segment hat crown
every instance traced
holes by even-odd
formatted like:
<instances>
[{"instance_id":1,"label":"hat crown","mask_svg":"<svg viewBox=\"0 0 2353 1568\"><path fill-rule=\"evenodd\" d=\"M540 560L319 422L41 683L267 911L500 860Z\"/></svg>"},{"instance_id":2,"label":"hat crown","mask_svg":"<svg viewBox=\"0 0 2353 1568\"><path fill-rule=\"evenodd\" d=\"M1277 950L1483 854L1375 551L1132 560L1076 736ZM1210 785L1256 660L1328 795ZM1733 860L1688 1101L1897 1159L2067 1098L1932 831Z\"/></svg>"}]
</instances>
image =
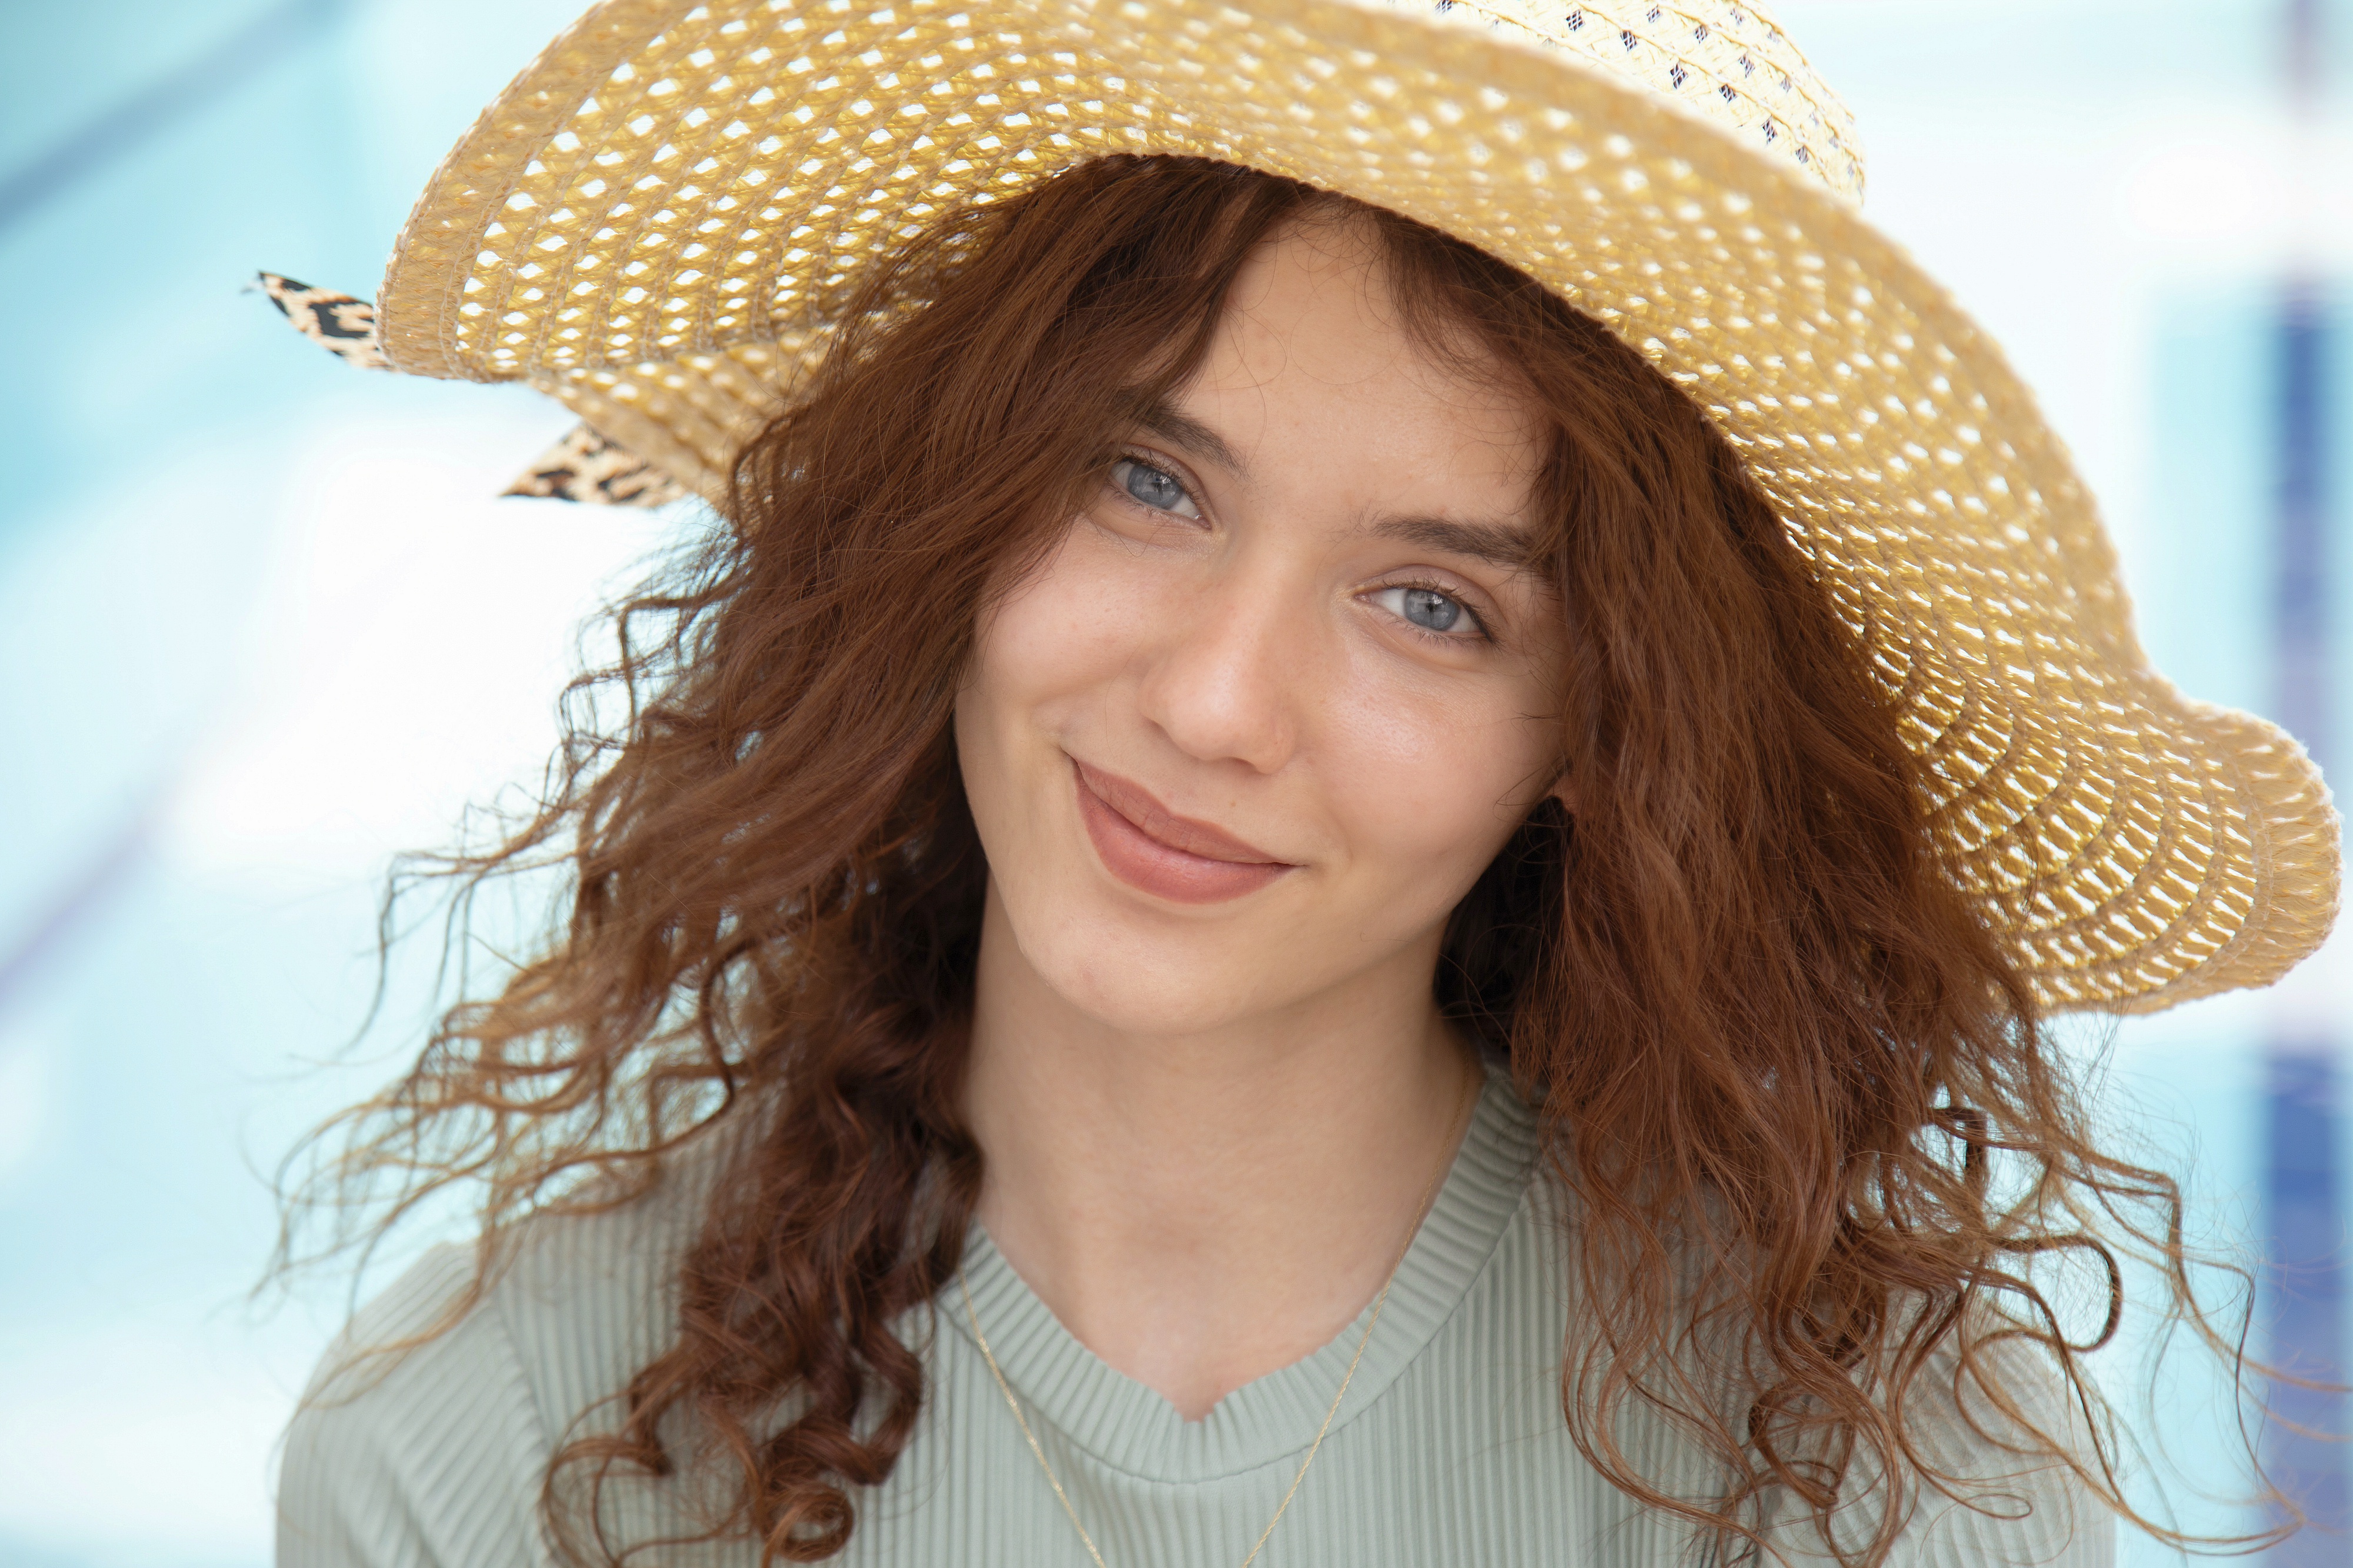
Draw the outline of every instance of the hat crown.
<instances>
[{"instance_id":1,"label":"hat crown","mask_svg":"<svg viewBox=\"0 0 2353 1568\"><path fill-rule=\"evenodd\" d=\"M1860 203L1864 184L1864 159L1850 110L1825 83L1768 12L1750 0L1435 0L1437 11L1452 20L1529 37L1706 121L1758 151L1792 163L1843 198ZM1430 0L1392 0L1402 8L1427 9Z\"/></svg>"}]
</instances>

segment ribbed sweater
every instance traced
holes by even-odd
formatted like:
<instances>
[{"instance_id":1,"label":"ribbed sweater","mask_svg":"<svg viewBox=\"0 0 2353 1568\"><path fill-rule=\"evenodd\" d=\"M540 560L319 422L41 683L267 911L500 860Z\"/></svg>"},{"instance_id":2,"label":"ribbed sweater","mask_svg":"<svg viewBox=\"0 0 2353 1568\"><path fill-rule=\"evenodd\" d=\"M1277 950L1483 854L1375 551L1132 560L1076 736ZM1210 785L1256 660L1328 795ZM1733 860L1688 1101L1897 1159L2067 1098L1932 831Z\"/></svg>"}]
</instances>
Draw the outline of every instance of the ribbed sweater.
<instances>
[{"instance_id":1,"label":"ribbed sweater","mask_svg":"<svg viewBox=\"0 0 2353 1568\"><path fill-rule=\"evenodd\" d=\"M1561 1410L1559 1373L1570 1309L1553 1183L1535 1174L1533 1119L1503 1080L1492 1077L1448 1177L1398 1271L1387 1305L1315 1463L1258 1561L1258 1568L1474 1564L1493 1568L1682 1568L1708 1559L1689 1524L1630 1500L1578 1454ZM356 1317L290 1431L280 1489L281 1568L487 1568L557 1563L538 1510L550 1457L567 1436L613 1424L611 1398L674 1332L675 1268L701 1210L695 1184L675 1180L624 1208L534 1222L479 1304L455 1325L354 1383L333 1378L352 1345L384 1345L435 1326L471 1277L472 1247L430 1253ZM1365 1317L1308 1357L1234 1390L1198 1422L1101 1361L1067 1331L975 1226L965 1265L983 1332L1109 1568L1229 1568L1241 1563L1282 1498L1356 1349ZM919 1426L886 1482L853 1493L858 1522L839 1564L1092 1568L1086 1551L1002 1400L953 1288L902 1331L926 1359L929 1381ZM1932 1448L1963 1473L1985 1478L1991 1502L1975 1510L1932 1492L1916 1503L1892 1563L1905 1568L2039 1563L2107 1568L2116 1522L2057 1468L2028 1473L1955 1419L1930 1435ZM629 1478L609 1486L601 1518L617 1545L694 1532L691 1487ZM1630 1458L1668 1494L1711 1500L1722 1484L1698 1447L1663 1423L1635 1415L1621 1429ZM633 1561L755 1568L758 1548L741 1536L697 1551L661 1547ZM1820 1535L1795 1520L1769 1532L1792 1561L1820 1561Z\"/></svg>"}]
</instances>

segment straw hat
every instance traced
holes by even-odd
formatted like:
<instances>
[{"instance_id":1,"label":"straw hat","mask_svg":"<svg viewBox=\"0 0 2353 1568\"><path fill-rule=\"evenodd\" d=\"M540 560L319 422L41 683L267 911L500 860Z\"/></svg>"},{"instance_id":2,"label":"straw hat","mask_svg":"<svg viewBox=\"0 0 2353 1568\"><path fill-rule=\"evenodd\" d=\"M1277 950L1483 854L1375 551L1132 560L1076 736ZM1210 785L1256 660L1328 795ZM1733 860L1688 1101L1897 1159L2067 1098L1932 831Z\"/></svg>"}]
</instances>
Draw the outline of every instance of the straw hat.
<instances>
[{"instance_id":1,"label":"straw hat","mask_svg":"<svg viewBox=\"0 0 2353 1568\"><path fill-rule=\"evenodd\" d=\"M944 205L1000 196L1105 152L1187 153L1249 164L1394 209L1464 238L1535 277L1617 331L1699 403L1740 455L1866 647L1927 773L1956 882L1978 900L2049 1006L2147 1010L2276 978L2326 936L2337 900L2339 826L2318 773L2295 742L2262 720L2187 700L2149 668L2135 639L2111 547L2069 459L1999 352L1914 263L1860 218L1863 160L1846 110L1752 0L1440 0L1440 5L1291 0L604 0L526 68L444 161L400 238L378 301L377 336L393 369L439 377L528 381L573 406L601 438L706 496L719 493L735 446L816 358L863 267Z\"/></svg>"}]
</instances>

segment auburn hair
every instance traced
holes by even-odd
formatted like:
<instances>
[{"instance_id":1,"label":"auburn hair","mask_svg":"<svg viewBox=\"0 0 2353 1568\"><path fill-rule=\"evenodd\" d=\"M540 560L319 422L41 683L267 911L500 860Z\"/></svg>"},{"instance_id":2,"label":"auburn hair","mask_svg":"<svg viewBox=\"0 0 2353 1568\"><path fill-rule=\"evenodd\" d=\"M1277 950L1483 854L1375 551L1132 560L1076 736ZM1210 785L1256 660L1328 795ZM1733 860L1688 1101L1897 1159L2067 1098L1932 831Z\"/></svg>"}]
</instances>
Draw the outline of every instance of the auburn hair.
<instances>
[{"instance_id":1,"label":"auburn hair","mask_svg":"<svg viewBox=\"0 0 2353 1568\"><path fill-rule=\"evenodd\" d=\"M544 803L493 847L434 862L468 884L535 866L565 868L569 914L496 994L453 1005L405 1079L344 1118L322 1177L344 1195L391 1193L390 1222L453 1184L480 1192L484 1274L522 1217L628 1203L686 1140L724 1128L725 1172L679 1260L676 1340L631 1378L609 1422L576 1427L554 1460L543 1502L566 1551L617 1560L633 1544L584 1539L573 1479L715 1466L733 1502L712 1534L749 1532L770 1562L835 1555L907 1442L925 1392L924 1363L897 1331L954 1278L984 1165L958 1105L987 871L950 745L951 709L989 596L1039 558L1137 419L1203 361L1229 285L1254 248L1291 224L1353 223L1375 237L1405 320L1427 346L1510 379L1549 431L1535 507L1571 647L1559 721L1576 808L1537 807L1452 917L1436 984L1441 1005L1507 1060L1575 1216L1565 1247L1581 1305L1560 1372L1563 1416L1587 1459L1636 1500L1755 1543L1760 1498L1792 1497L1824 1524L1856 1488L1908 1477L1967 1498L1919 1436L1964 1384L2012 1452L2066 1466L2120 1510L2112 1433L2039 1259L2092 1259L2094 1342L2113 1331L2124 1289L2116 1246L2152 1259L2164 1310L2196 1322L2171 1181L2101 1151L2043 1036L2028 986L1943 871L1924 777L1851 622L1702 410L1623 342L1510 266L1430 227L1279 177L1203 160L1113 156L1088 163L1000 201L940 214L864 279L820 368L746 446L709 540L616 613L617 660L576 680ZM1665 1496L1620 1447L1619 1417L1640 1404L1679 1424L1729 1478L1715 1500ZM1882 1558L1904 1520L1892 1506L1860 1545L1841 1521L1846 1562Z\"/></svg>"}]
</instances>

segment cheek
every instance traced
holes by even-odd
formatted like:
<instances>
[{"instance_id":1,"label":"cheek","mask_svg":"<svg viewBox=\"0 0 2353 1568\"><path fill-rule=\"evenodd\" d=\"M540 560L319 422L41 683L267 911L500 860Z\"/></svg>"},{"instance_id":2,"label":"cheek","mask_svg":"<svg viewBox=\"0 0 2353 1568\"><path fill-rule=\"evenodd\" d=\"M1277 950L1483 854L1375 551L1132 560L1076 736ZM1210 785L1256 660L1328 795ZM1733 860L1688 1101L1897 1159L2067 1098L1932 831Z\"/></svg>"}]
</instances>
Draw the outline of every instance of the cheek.
<instances>
[{"instance_id":1,"label":"cheek","mask_svg":"<svg viewBox=\"0 0 2353 1568\"><path fill-rule=\"evenodd\" d=\"M1073 525L1050 557L1000 601L976 641L966 700L976 697L1005 719L1017 708L1031 726L1061 734L1113 695L1130 676L1185 584L1165 563L1141 561L1082 519Z\"/></svg>"},{"instance_id":2,"label":"cheek","mask_svg":"<svg viewBox=\"0 0 2353 1568\"><path fill-rule=\"evenodd\" d=\"M1451 903L1471 886L1550 784L1551 725L1527 715L1538 711L1535 690L1419 691L1388 683L1355 685L1351 699L1335 707L1330 731L1334 810L1344 820L1362 871L1395 888L1394 897L1405 904Z\"/></svg>"},{"instance_id":3,"label":"cheek","mask_svg":"<svg viewBox=\"0 0 2353 1568\"><path fill-rule=\"evenodd\" d=\"M955 709L958 747L975 811L988 816L991 802L1018 785L1015 777L1050 764L1060 770L1058 746L1117 691L1124 671L1134 664L1136 642L1149 608L1134 573L1123 574L1084 538L1089 527L1082 521L1045 562L1002 598L978 629L972 662Z\"/></svg>"}]
</instances>

